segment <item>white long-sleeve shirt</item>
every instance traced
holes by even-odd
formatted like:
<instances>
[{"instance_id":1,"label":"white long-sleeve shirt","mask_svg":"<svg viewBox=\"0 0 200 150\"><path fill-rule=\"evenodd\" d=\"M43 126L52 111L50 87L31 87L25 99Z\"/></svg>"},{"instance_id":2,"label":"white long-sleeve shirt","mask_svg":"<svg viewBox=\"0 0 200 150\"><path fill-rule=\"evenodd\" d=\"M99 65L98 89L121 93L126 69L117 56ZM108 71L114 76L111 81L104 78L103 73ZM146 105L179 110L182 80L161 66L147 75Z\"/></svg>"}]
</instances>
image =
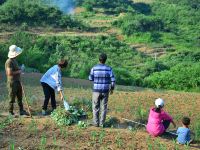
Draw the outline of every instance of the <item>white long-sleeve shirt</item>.
<instances>
[{"instance_id":1,"label":"white long-sleeve shirt","mask_svg":"<svg viewBox=\"0 0 200 150\"><path fill-rule=\"evenodd\" d=\"M49 69L42 77L40 80L40 82L43 82L47 84L55 90L60 91L62 90L62 85L61 74L61 70L59 66L57 65L55 65Z\"/></svg>"}]
</instances>

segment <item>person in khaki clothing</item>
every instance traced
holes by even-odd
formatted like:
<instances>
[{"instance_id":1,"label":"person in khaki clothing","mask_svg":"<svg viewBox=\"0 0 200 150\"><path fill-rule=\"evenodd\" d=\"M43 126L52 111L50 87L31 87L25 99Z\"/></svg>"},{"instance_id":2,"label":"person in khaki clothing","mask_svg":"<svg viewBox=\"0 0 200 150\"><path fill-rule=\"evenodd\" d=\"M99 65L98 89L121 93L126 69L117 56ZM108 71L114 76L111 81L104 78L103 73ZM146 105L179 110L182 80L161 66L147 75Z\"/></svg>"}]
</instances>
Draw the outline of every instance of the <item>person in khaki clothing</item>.
<instances>
[{"instance_id":1,"label":"person in khaki clothing","mask_svg":"<svg viewBox=\"0 0 200 150\"><path fill-rule=\"evenodd\" d=\"M14 115L13 109L14 109L15 98L17 97L19 109L20 111L20 115L28 115L28 113L23 109L22 96L22 91L21 80L20 75L22 71L21 70L16 60L16 57L22 53L22 49L18 47L15 45L11 45L9 48L8 58L5 64L5 68L7 77L7 83L9 94L10 101L9 104L9 111L10 115Z\"/></svg>"}]
</instances>

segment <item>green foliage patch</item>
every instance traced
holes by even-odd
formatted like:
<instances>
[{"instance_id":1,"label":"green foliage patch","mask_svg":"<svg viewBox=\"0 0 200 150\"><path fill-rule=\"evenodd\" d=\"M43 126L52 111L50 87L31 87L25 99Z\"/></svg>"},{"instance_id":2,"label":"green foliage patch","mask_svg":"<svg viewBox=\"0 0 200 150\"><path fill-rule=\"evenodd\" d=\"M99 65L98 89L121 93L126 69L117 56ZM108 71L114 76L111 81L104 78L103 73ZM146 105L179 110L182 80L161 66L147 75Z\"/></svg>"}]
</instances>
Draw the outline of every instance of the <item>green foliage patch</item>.
<instances>
[{"instance_id":1,"label":"green foliage patch","mask_svg":"<svg viewBox=\"0 0 200 150\"><path fill-rule=\"evenodd\" d=\"M195 140L198 141L200 141L200 124L199 120L196 120L196 124L195 122L194 126Z\"/></svg>"},{"instance_id":2,"label":"green foliage patch","mask_svg":"<svg viewBox=\"0 0 200 150\"><path fill-rule=\"evenodd\" d=\"M66 75L71 77L87 79L91 68L98 63L98 57L101 52L107 53L108 57L107 64L112 67L118 84L127 85L144 86L146 87L161 88L179 90L193 90L197 91L199 86L199 65L200 55L198 51L189 51L175 52L159 61L155 61L154 59L132 49L126 44L120 41L115 36L102 36L87 38L89 37L69 37L61 36L43 37L34 35L24 32L17 32L5 43L1 44L0 49L0 57L2 61L1 66L3 66L7 58L8 47L14 43L24 49L23 53L18 58L19 64L25 64L26 67L34 68L42 72L44 72L57 63L60 58L69 58L69 66L63 73Z\"/></svg>"},{"instance_id":3,"label":"green foliage patch","mask_svg":"<svg viewBox=\"0 0 200 150\"><path fill-rule=\"evenodd\" d=\"M0 123L0 130L2 130L3 129L11 123L13 122L13 117L11 116L9 116L1 122Z\"/></svg>"},{"instance_id":4,"label":"green foliage patch","mask_svg":"<svg viewBox=\"0 0 200 150\"><path fill-rule=\"evenodd\" d=\"M93 11L97 9L103 9L104 13L109 14L117 14L129 12L133 12L148 13L150 12L149 5L148 5L144 3L135 3L131 0L114 0L116 1L110 0L76 0L76 5L84 7L87 11Z\"/></svg>"},{"instance_id":5,"label":"green foliage patch","mask_svg":"<svg viewBox=\"0 0 200 150\"><path fill-rule=\"evenodd\" d=\"M168 70L160 72L153 73L153 74L146 78L145 77L145 81L148 87L159 88L168 89L179 90L183 90L187 91L188 90L192 90L199 91L200 81L200 63L180 63L170 68L170 70Z\"/></svg>"},{"instance_id":6,"label":"green foliage patch","mask_svg":"<svg viewBox=\"0 0 200 150\"><path fill-rule=\"evenodd\" d=\"M35 69L43 73L47 71L51 66L55 65L60 58L69 58L69 66L62 74L71 77L87 79L91 68L98 63L98 55L102 52L107 53L108 59L106 63L112 67L115 75L117 84L141 86L157 88L162 88L180 90L193 90L198 91L199 87L199 62L200 58L199 49L200 44L199 40L200 30L200 13L198 0L185 0L177 1L169 0L157 1L147 6L151 9L147 13L136 11L136 8L141 9L142 4L134 3L131 1L118 0L114 2L109 0L104 1L88 0L84 1L78 0L80 6L88 5L93 6L88 9L101 9L112 12L117 15L120 12L128 12L113 22L113 26L120 27L125 37L125 41L129 43L147 43L155 46L161 47L161 53L166 54L156 60L151 57L157 52L156 49L148 56L131 47L124 42L120 41L114 36L81 37L55 36L38 36L23 32L17 32L8 40L4 43L0 43L0 68L4 68L4 63L7 59L8 47L12 44L16 44L24 49L23 54L18 57L19 64L25 64L26 67ZM0 22L22 24L25 29L29 24L43 24L43 22L49 20L45 24L49 24L53 26L65 27L65 21L72 26L70 28L74 26L70 20L71 16L65 15L55 8L48 7L44 5L40 5L39 0L33 2L24 0L19 4L20 0L13 1L8 0L0 6ZM97 16L94 12L83 12L92 16L88 17L92 20ZM119 7L126 8L127 11L115 11ZM104 16L112 17L105 13L97 19L101 20ZM44 11L44 15L37 16L39 11ZM51 16L48 20L40 17L47 17ZM80 25L75 23L75 26ZM135 11L128 11L130 9ZM64 16L63 22L61 21Z\"/></svg>"},{"instance_id":7,"label":"green foliage patch","mask_svg":"<svg viewBox=\"0 0 200 150\"><path fill-rule=\"evenodd\" d=\"M66 126L73 124L73 123L77 123L79 119L82 115L86 115L86 113L82 110L84 109L78 109L73 106L70 106L70 108L67 112L64 108L59 107L52 112L51 114L51 118L55 121L57 125L61 126L64 125L68 125Z\"/></svg>"},{"instance_id":8,"label":"green foliage patch","mask_svg":"<svg viewBox=\"0 0 200 150\"><path fill-rule=\"evenodd\" d=\"M161 19L160 19L155 16L147 16L143 14L139 14L135 15L130 13L130 14L127 15L119 20L118 20L114 22L113 23L114 26L121 27L122 30L124 34L129 36L136 32L149 32L158 31L162 31L164 27L164 24Z\"/></svg>"},{"instance_id":9,"label":"green foliage patch","mask_svg":"<svg viewBox=\"0 0 200 150\"><path fill-rule=\"evenodd\" d=\"M77 0L76 3L79 6L81 6L85 7L87 11L92 11L94 7L99 8L104 8L108 11L106 12L118 13L122 12L133 11L133 7L132 9L133 4L131 0L114 0L116 1L108 0Z\"/></svg>"},{"instance_id":10,"label":"green foliage patch","mask_svg":"<svg viewBox=\"0 0 200 150\"><path fill-rule=\"evenodd\" d=\"M70 103L70 108L67 112L64 108L60 107L59 107L51 113L51 118L55 121L57 125L61 126L64 125L68 125L66 126L76 123L78 123L78 127L82 128L86 128L87 127L87 123L80 121L81 117L82 119L85 118L88 114L88 113L92 111L92 104L91 100L75 98L71 104Z\"/></svg>"},{"instance_id":11,"label":"green foliage patch","mask_svg":"<svg viewBox=\"0 0 200 150\"><path fill-rule=\"evenodd\" d=\"M7 0L6 2L1 5L0 6L0 23L11 24L26 26L45 26L49 25L55 27L81 29L85 28L85 26L80 22L71 17L70 15L64 14L61 11L54 7L50 7L46 5L41 1L43 0L36 0L32 1L28 0L14 0L16 1L11 0Z\"/></svg>"},{"instance_id":12,"label":"green foliage patch","mask_svg":"<svg viewBox=\"0 0 200 150\"><path fill-rule=\"evenodd\" d=\"M82 129L84 129L88 127L88 124L86 122L82 121L78 121L78 122L77 126Z\"/></svg>"},{"instance_id":13,"label":"green foliage patch","mask_svg":"<svg viewBox=\"0 0 200 150\"><path fill-rule=\"evenodd\" d=\"M81 101L79 98L75 98L72 102L71 105L77 108L81 108L82 109L86 112L87 112L90 111L88 112L92 111L92 100L85 99L81 99Z\"/></svg>"},{"instance_id":14,"label":"green foliage patch","mask_svg":"<svg viewBox=\"0 0 200 150\"><path fill-rule=\"evenodd\" d=\"M33 35L25 32L18 32L12 36L8 42L1 44L0 51L1 51L0 56L5 63L7 56L7 50L10 45L14 43L24 49L23 53L18 58L19 64L25 64L25 66L39 70L41 72L45 72L51 67L56 64L60 58L69 58L69 67L64 71L64 75L77 78L82 78L87 79L91 69L95 64L99 63L98 59L99 53L103 52L107 53L108 57L107 64L111 66L113 69L117 78L117 83L119 84L132 85L134 82L134 78L132 78L133 74L135 77L136 71L134 65L147 61L148 61L147 57L138 52L131 48L126 44L120 41L114 36L102 36L87 38L89 37L73 37L57 36L45 37ZM153 60L150 57L149 60ZM138 76L142 76L141 74Z\"/></svg>"},{"instance_id":15,"label":"green foliage patch","mask_svg":"<svg viewBox=\"0 0 200 150\"><path fill-rule=\"evenodd\" d=\"M199 19L200 21L200 16L199 1L197 0L190 1L186 0L177 1L167 0L162 1L156 1L150 5L151 12L147 14L135 13L130 13L118 20L112 23L115 26L121 28L122 32L126 35L131 37L131 38L135 37L135 42L137 42L137 38L143 37L143 34L147 34L151 35L142 42L146 43L150 43L152 42L156 43L160 43L164 45L170 45L180 50L184 50L188 49L193 50L197 50L199 46L200 24Z\"/></svg>"}]
</instances>

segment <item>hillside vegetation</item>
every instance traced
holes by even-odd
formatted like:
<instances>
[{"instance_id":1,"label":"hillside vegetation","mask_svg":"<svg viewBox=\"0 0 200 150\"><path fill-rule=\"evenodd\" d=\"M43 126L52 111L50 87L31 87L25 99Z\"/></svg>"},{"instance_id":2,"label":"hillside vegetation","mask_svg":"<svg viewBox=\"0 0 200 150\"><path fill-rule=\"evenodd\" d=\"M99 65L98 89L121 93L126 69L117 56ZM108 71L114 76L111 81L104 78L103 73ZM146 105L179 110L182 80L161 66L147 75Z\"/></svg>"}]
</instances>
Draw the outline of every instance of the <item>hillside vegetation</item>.
<instances>
[{"instance_id":1,"label":"hillside vegetation","mask_svg":"<svg viewBox=\"0 0 200 150\"><path fill-rule=\"evenodd\" d=\"M39 150L106 150L194 150L200 149L200 93L200 68L200 0L31 0L0 0L0 149ZM98 63L98 57L101 52L105 52L108 56L107 64L113 68L117 84L113 94L109 94L108 107L105 128L92 127L92 83L87 79L92 66ZM25 71L21 75L21 81L24 90L23 97L24 109L30 108L33 118L26 116L19 116L17 103L15 103L14 111L16 115L13 117L8 114L9 101L4 64L7 58L9 45L15 44L23 49L23 53L16 58L20 65L25 64ZM42 116L42 105L44 101L44 95L40 81L43 74L61 58L66 58L70 61L67 69L62 71L63 92L66 100L72 107L66 112L58 93L56 97L57 109L51 113L50 102L48 107L47 116ZM177 125L175 129L170 125L167 131L175 133L165 133L161 136L155 137L150 136L144 125L131 122L124 119L132 120L143 124L147 124L149 109L155 104L155 99L161 97L165 102L164 110L170 114ZM189 145L177 145L175 131L182 125L181 120L186 115L192 120L189 127L192 132L191 136L196 139ZM54 4L49 2L76 2L76 7L73 14L67 14Z\"/></svg>"},{"instance_id":2,"label":"hillside vegetation","mask_svg":"<svg viewBox=\"0 0 200 150\"><path fill-rule=\"evenodd\" d=\"M151 12L147 15L138 13L134 13L128 14L124 17L116 21L112 24L121 28L123 33L128 36L130 36L128 39L132 38L136 40L139 39L144 39L140 42L153 43L159 43L166 47L174 47L178 50L198 50L199 46L199 42L200 26L199 22L200 18L200 10L199 6L195 2L193 3L185 0L180 2L168 1L164 1L160 2L158 1L151 4ZM149 38L145 38L146 35Z\"/></svg>"},{"instance_id":3,"label":"hillside vegetation","mask_svg":"<svg viewBox=\"0 0 200 150\"><path fill-rule=\"evenodd\" d=\"M126 1L121 5L121 1L117 1L111 5L113 6L108 5L109 1L101 1L101 2L93 0L94 1L84 1L84 3L81 3L83 7L89 6L93 8L104 8L104 13L108 13L106 12L109 11L115 14L120 13L127 13L121 17L113 22L112 25L121 29L123 35L125 35L125 42L128 42L129 44L138 43L144 43L156 49L152 54L155 55L166 54L162 57L156 62L163 65L162 66L158 65L156 68L151 71L147 64L139 64L138 69L135 74L141 71L144 76L139 76L139 79L144 79L142 83L136 85L151 87L156 88L163 88L179 90L199 90L200 81L199 79L200 67L199 69L200 39L200 21L200 9L198 0L188 1L190 0L174 1L170 0L158 1L154 1L151 3L142 3L141 1L138 3L131 3L130 1ZM144 69L146 66L151 73L150 73L145 74ZM98 11L98 9L94 9L93 11ZM138 77L134 76L135 80ZM116 9L119 10L117 13ZM124 8L124 10L119 8Z\"/></svg>"},{"instance_id":4,"label":"hillside vegetation","mask_svg":"<svg viewBox=\"0 0 200 150\"><path fill-rule=\"evenodd\" d=\"M65 36L57 37L56 36L48 37L37 36L22 32L18 32L10 38L10 40L1 47L2 56L2 60L5 60L7 56L7 48L11 43L15 43L22 46L24 50L23 54L19 58L19 62L25 64L25 65L38 70L41 72L45 72L48 68L57 63L58 59L65 57L69 58L70 62L69 68L65 71L65 75L72 77L81 78L87 78L89 74L91 67L98 62L98 56L100 52L105 52L108 54L109 58L107 63L113 67L117 80L119 84L131 85L135 82L140 82L141 85L143 81L138 81L134 76L136 71L134 67L137 63L144 62L148 60L145 56L131 48L126 44L117 40L115 37L109 37L103 36L93 37L88 39L88 37L69 37ZM152 70L146 70L147 74L151 73L156 67L159 63L152 64L150 63L148 68ZM139 75L143 76L143 72ZM155 66L153 69L151 66Z\"/></svg>"},{"instance_id":5,"label":"hillside vegetation","mask_svg":"<svg viewBox=\"0 0 200 150\"><path fill-rule=\"evenodd\" d=\"M0 7L0 20L1 26L6 26L13 25L20 26L25 29L29 26L35 27L36 26L48 26L65 28L69 28L80 29L84 28L84 25L80 22L76 20L71 16L63 13L62 11L55 7L50 7L46 5L40 0L28 1L30 0L14 0L16 1L10 0L5 1Z\"/></svg>"}]
</instances>

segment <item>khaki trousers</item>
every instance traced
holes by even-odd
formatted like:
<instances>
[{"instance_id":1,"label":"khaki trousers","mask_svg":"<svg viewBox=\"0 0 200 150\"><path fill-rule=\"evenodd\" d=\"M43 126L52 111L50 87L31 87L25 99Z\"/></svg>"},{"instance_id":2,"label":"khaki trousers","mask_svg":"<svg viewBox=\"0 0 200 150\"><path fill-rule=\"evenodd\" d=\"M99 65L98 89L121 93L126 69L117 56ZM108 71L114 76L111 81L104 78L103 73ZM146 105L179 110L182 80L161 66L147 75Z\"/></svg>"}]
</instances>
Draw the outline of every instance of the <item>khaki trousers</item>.
<instances>
[{"instance_id":1,"label":"khaki trousers","mask_svg":"<svg viewBox=\"0 0 200 150\"><path fill-rule=\"evenodd\" d=\"M106 118L107 110L107 106L108 102L109 92L105 93L93 92L92 100L93 106L93 122L95 126L103 126L105 122Z\"/></svg>"},{"instance_id":2,"label":"khaki trousers","mask_svg":"<svg viewBox=\"0 0 200 150\"><path fill-rule=\"evenodd\" d=\"M10 98L9 105L9 112L13 112L14 107L15 99L17 96L17 100L20 112L21 111L23 111L22 95L22 87L20 81L15 81L13 82L9 82L7 83L9 95L9 100Z\"/></svg>"}]
</instances>

